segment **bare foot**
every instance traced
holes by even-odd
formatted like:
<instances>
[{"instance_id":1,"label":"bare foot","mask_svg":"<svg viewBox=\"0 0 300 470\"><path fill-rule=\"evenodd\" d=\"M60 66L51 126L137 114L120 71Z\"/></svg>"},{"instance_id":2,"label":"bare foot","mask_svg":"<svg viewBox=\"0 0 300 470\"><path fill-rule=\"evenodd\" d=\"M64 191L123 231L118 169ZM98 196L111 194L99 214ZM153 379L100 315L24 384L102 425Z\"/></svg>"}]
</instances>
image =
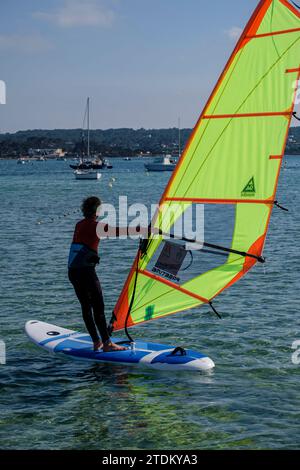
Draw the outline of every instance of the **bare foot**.
<instances>
[{"instance_id":1,"label":"bare foot","mask_svg":"<svg viewBox=\"0 0 300 470\"><path fill-rule=\"evenodd\" d=\"M121 346L116 345L118 344L113 343L110 341L109 341L105 343L103 347L103 352L123 351L127 349L128 348Z\"/></svg>"},{"instance_id":2,"label":"bare foot","mask_svg":"<svg viewBox=\"0 0 300 470\"><path fill-rule=\"evenodd\" d=\"M103 343L99 340L100 341L94 342L94 350L95 352L102 348L103 347Z\"/></svg>"}]
</instances>

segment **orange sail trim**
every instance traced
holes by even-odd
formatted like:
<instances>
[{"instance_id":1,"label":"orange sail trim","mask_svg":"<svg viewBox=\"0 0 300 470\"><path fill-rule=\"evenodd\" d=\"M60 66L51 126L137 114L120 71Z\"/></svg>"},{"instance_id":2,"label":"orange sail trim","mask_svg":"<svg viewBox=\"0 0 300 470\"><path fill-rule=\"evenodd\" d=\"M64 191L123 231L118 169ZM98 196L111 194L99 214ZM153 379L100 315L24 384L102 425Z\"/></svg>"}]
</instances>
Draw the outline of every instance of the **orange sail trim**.
<instances>
[{"instance_id":1,"label":"orange sail trim","mask_svg":"<svg viewBox=\"0 0 300 470\"><path fill-rule=\"evenodd\" d=\"M169 313L164 313L164 314L159 317L161 318L165 318L170 316L176 313L182 312L182 308L177 309ZM131 327L135 326L135 324L132 320L131 316L130 315L127 323L127 327ZM114 324L114 331L117 330L119 330L123 328L119 322ZM139 325L148 323L153 320L151 317L150 319L146 319L140 322L139 321ZM119 323L119 327L118 325Z\"/></svg>"},{"instance_id":2,"label":"orange sail trim","mask_svg":"<svg viewBox=\"0 0 300 470\"><path fill-rule=\"evenodd\" d=\"M287 68L286 73L296 73L300 72L300 68L295 68L293 69L288 69Z\"/></svg>"},{"instance_id":3,"label":"orange sail trim","mask_svg":"<svg viewBox=\"0 0 300 470\"><path fill-rule=\"evenodd\" d=\"M139 274L144 275L155 280L160 282L187 295L201 302L205 303L209 303L209 300L194 293L175 284L170 281L162 279L154 274L144 270L139 270ZM124 322L127 316L129 306L127 301L128 291L127 292L128 287L124 288L124 297L120 296L118 303L116 304L115 311L118 311L118 316L117 320L114 324L114 330L117 330L123 328ZM130 314L127 321L127 327L130 327L134 325ZM164 315L165 316L171 315L173 312L172 313ZM147 323L146 322L141 323Z\"/></svg>"},{"instance_id":4,"label":"orange sail trim","mask_svg":"<svg viewBox=\"0 0 300 470\"><path fill-rule=\"evenodd\" d=\"M128 286L127 286L123 288L122 295L121 295L114 309L114 312L118 312L118 317L116 323L114 323L114 329L119 329L119 324L122 329L128 313L129 308L128 299ZM133 323L131 319L130 314L127 322L128 326Z\"/></svg>"},{"instance_id":5,"label":"orange sail trim","mask_svg":"<svg viewBox=\"0 0 300 470\"><path fill-rule=\"evenodd\" d=\"M204 114L203 119L215 119L240 118L259 117L284 116L288 116L292 113L289 111L284 111L282 112L275 112L255 113L235 114L214 115L205 115Z\"/></svg>"},{"instance_id":6,"label":"orange sail trim","mask_svg":"<svg viewBox=\"0 0 300 470\"><path fill-rule=\"evenodd\" d=\"M250 19L250 23L251 24L247 25L246 29L243 34L241 39L241 43L238 50L242 47L244 47L256 34L266 13L270 6L272 2L272 0L262 0L258 6L256 11L254 13L252 21Z\"/></svg>"},{"instance_id":7,"label":"orange sail trim","mask_svg":"<svg viewBox=\"0 0 300 470\"><path fill-rule=\"evenodd\" d=\"M265 0L261 1L254 13L254 18L250 19L250 24L246 26L247 33L243 35L247 40L247 36L254 36L258 30L264 17L272 2L272 0Z\"/></svg>"},{"instance_id":8,"label":"orange sail trim","mask_svg":"<svg viewBox=\"0 0 300 470\"><path fill-rule=\"evenodd\" d=\"M164 279L148 271L144 270L139 270L139 273L155 280L161 283L165 284L173 289L177 290L196 299L201 301L202 302L207 303L210 301L209 300L190 291L185 289L174 283L166 279Z\"/></svg>"},{"instance_id":9,"label":"orange sail trim","mask_svg":"<svg viewBox=\"0 0 300 470\"><path fill-rule=\"evenodd\" d=\"M247 36L248 39L256 39L263 38L271 36L286 34L295 32L300 31L300 28L295 28L291 29L278 31L274 31L269 33L258 34L253 36Z\"/></svg>"},{"instance_id":10,"label":"orange sail trim","mask_svg":"<svg viewBox=\"0 0 300 470\"><path fill-rule=\"evenodd\" d=\"M132 269L128 276L122 291L114 309L115 314L118 312L117 321L114 325L115 330L119 329L118 325L124 325L125 320L128 314L129 309L128 296L128 291L131 280L136 271L139 256L137 255L133 264ZM132 321L130 315L127 323L129 327L132 323Z\"/></svg>"},{"instance_id":11,"label":"orange sail trim","mask_svg":"<svg viewBox=\"0 0 300 470\"><path fill-rule=\"evenodd\" d=\"M231 281L218 292L215 296L216 297L221 294L224 290L230 287L234 284L240 279L255 265L257 261L256 260L252 258L246 257L245 260L242 271L235 276ZM266 233L258 239L252 246L249 250L249 254L250 253L257 256L261 256L266 236ZM270 216L272 211L270 209Z\"/></svg>"},{"instance_id":12,"label":"orange sail trim","mask_svg":"<svg viewBox=\"0 0 300 470\"><path fill-rule=\"evenodd\" d=\"M165 199L165 201L174 202L189 202L203 204L235 204L239 203L268 204L272 204L274 203L274 199L259 200L260 199L213 199L193 198L169 197Z\"/></svg>"},{"instance_id":13,"label":"orange sail trim","mask_svg":"<svg viewBox=\"0 0 300 470\"><path fill-rule=\"evenodd\" d=\"M271 160L277 160L275 159L281 160L283 157L283 155L273 155L268 158Z\"/></svg>"}]
</instances>

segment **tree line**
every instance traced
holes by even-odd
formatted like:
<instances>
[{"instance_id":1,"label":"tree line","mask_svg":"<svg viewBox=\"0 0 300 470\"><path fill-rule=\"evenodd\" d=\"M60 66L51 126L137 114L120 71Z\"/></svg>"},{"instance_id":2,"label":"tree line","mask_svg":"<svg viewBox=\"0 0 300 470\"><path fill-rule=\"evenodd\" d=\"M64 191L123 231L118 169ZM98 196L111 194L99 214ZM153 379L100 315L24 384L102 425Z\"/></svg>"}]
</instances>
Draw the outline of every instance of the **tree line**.
<instances>
[{"instance_id":1,"label":"tree line","mask_svg":"<svg viewBox=\"0 0 300 470\"><path fill-rule=\"evenodd\" d=\"M122 128L118 129L96 130L90 130L90 147L92 153L110 156L121 156L147 154L160 154L169 153L175 155L179 154L179 132L177 128L163 129L135 129ZM28 130L11 133L0 134L0 158L10 158L28 155L29 149L34 148L61 148L70 155L80 155L86 153L87 143L87 134L80 129L56 129L52 130ZM300 154L300 127L295 127L290 130L290 138L287 145L286 154ZM180 150L182 151L193 129L182 129L180 133Z\"/></svg>"}]
</instances>

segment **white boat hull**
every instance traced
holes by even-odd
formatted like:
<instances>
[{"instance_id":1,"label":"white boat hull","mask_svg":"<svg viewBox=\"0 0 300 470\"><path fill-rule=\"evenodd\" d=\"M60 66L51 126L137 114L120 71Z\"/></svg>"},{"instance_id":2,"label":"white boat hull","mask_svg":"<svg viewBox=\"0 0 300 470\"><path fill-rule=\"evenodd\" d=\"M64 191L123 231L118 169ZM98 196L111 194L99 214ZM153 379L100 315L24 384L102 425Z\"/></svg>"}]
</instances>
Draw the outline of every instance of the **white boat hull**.
<instances>
[{"instance_id":1,"label":"white boat hull","mask_svg":"<svg viewBox=\"0 0 300 470\"><path fill-rule=\"evenodd\" d=\"M150 164L145 164L145 167L147 171L156 172L168 171L172 171L175 169L176 165L174 164L162 164L148 163Z\"/></svg>"},{"instance_id":2,"label":"white boat hull","mask_svg":"<svg viewBox=\"0 0 300 470\"><path fill-rule=\"evenodd\" d=\"M93 171L82 171L78 170L74 172L75 178L75 179L80 180L98 180L102 177L101 173Z\"/></svg>"}]
</instances>

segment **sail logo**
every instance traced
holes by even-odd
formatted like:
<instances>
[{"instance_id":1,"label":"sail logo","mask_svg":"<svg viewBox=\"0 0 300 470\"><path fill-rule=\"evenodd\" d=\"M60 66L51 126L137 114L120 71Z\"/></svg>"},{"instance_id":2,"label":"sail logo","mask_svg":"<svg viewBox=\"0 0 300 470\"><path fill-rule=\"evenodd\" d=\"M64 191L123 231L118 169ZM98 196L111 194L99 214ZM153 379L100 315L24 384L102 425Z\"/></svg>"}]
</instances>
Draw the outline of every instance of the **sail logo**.
<instances>
[{"instance_id":1,"label":"sail logo","mask_svg":"<svg viewBox=\"0 0 300 470\"><path fill-rule=\"evenodd\" d=\"M151 271L160 276L172 281L179 282L180 282L180 278L168 272L154 266Z\"/></svg>"},{"instance_id":2,"label":"sail logo","mask_svg":"<svg viewBox=\"0 0 300 470\"><path fill-rule=\"evenodd\" d=\"M242 196L246 196L250 197L251 196L255 196L256 190L255 185L255 181L253 176L246 185L243 190L241 194Z\"/></svg>"},{"instance_id":3,"label":"sail logo","mask_svg":"<svg viewBox=\"0 0 300 470\"><path fill-rule=\"evenodd\" d=\"M152 319L154 315L154 306L152 305L150 305L146 307L145 312L145 321L148 321Z\"/></svg>"},{"instance_id":4,"label":"sail logo","mask_svg":"<svg viewBox=\"0 0 300 470\"><path fill-rule=\"evenodd\" d=\"M0 104L6 104L6 85L4 81L2 80L0 80Z\"/></svg>"}]
</instances>

